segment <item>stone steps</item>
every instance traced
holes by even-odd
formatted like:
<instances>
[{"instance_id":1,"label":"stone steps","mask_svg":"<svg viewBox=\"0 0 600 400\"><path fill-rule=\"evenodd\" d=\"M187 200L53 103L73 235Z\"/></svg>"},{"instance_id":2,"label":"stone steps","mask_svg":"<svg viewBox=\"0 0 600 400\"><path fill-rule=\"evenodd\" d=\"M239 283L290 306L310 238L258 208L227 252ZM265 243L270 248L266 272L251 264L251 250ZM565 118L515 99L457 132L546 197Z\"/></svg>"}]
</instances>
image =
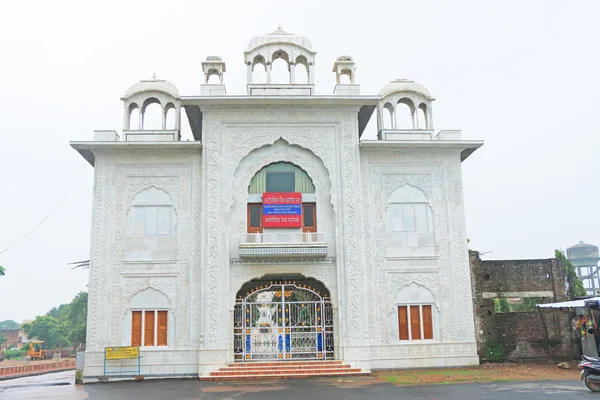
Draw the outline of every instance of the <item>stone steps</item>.
<instances>
[{"instance_id":1,"label":"stone steps","mask_svg":"<svg viewBox=\"0 0 600 400\"><path fill-rule=\"evenodd\" d=\"M201 377L200 380L227 380L250 379L285 379L296 378L323 377L355 375L365 375L370 373L364 372L359 368L354 368L337 360L335 361L291 361L230 364L216 371L211 372L208 376Z\"/></svg>"}]
</instances>

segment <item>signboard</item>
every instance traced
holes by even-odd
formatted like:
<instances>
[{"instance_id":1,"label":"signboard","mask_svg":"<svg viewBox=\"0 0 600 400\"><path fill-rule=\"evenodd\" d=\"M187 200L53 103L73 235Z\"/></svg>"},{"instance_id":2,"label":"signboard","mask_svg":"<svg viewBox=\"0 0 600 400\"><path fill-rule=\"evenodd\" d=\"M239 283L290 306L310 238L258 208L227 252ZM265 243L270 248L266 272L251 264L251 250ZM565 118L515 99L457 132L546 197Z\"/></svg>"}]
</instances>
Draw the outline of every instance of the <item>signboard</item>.
<instances>
[{"instance_id":1,"label":"signboard","mask_svg":"<svg viewBox=\"0 0 600 400\"><path fill-rule=\"evenodd\" d=\"M131 359L138 359L140 356L139 347L105 347L105 359L108 360Z\"/></svg>"},{"instance_id":2,"label":"signboard","mask_svg":"<svg viewBox=\"0 0 600 400\"><path fill-rule=\"evenodd\" d=\"M298 228L302 227L302 193L279 193L273 192L271 193L263 193L262 199L263 209L263 228Z\"/></svg>"}]
</instances>

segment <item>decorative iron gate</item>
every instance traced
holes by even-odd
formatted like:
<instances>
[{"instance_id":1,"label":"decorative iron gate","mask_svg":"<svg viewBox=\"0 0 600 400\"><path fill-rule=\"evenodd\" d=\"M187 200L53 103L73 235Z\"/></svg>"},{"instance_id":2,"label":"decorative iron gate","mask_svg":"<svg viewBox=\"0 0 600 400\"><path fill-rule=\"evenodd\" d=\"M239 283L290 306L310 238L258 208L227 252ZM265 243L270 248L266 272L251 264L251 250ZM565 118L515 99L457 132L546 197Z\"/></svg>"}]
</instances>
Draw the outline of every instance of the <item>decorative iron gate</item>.
<instances>
[{"instance_id":1,"label":"decorative iron gate","mask_svg":"<svg viewBox=\"0 0 600 400\"><path fill-rule=\"evenodd\" d=\"M333 310L329 297L323 297L316 289L293 283L273 283L258 288L244 298L237 299L234 311L234 357L236 361L308 359L332 359L334 355L333 330Z\"/></svg>"}]
</instances>

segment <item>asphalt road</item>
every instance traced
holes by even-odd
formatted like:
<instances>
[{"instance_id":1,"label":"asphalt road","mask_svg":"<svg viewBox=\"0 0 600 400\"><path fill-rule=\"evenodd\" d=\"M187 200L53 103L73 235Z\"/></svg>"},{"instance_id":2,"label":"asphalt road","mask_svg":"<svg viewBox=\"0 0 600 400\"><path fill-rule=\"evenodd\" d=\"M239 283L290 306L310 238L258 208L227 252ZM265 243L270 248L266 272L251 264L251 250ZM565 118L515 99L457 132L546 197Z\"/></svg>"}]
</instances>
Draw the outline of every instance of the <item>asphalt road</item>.
<instances>
[{"instance_id":1,"label":"asphalt road","mask_svg":"<svg viewBox=\"0 0 600 400\"><path fill-rule=\"evenodd\" d=\"M396 399L441 400L491 400L508 399L512 400L539 399L600 399L600 393L591 393L580 381L552 381L468 384L456 384L425 386L401 387L384 383L375 383L371 380L358 378L352 379L325 379L216 382L202 382L194 379L182 380L150 380L142 382L116 382L104 384L95 383L82 386L74 386L74 372L70 371L12 380L0 381L0 399L30 400L35 399L53 400L90 399L94 400L115 399L119 400L218 399L281 399L288 400L303 399Z\"/></svg>"}]
</instances>

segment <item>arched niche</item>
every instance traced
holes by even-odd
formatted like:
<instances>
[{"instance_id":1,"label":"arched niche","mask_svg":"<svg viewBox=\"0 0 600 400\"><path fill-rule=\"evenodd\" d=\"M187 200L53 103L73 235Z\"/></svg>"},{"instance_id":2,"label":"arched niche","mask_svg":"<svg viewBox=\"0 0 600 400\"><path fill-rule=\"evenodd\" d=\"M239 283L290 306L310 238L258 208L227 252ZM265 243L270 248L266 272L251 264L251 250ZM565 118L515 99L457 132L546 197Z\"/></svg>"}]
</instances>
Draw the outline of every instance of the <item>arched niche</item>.
<instances>
[{"instance_id":1,"label":"arched niche","mask_svg":"<svg viewBox=\"0 0 600 400\"><path fill-rule=\"evenodd\" d=\"M327 239L328 243L334 243L334 211L331 199L331 184L329 172L322 160L310 150L297 145L291 145L285 140L280 138L272 144L263 146L252 150L242 158L234 171L232 186L233 190L230 202L231 234L235 237L242 233L246 233L248 220L247 207L249 199L248 189L251 181L258 171L271 164L279 162L287 162L297 166L308 174L315 187L314 197L316 201L318 228L319 232L327 232ZM238 256L235 244L231 251L231 257L235 258Z\"/></svg>"},{"instance_id":2,"label":"arched niche","mask_svg":"<svg viewBox=\"0 0 600 400\"><path fill-rule=\"evenodd\" d=\"M399 100L396 105L395 111L396 123L396 129L415 129L414 120L415 106L412 100L408 98L404 97Z\"/></svg>"},{"instance_id":3,"label":"arched niche","mask_svg":"<svg viewBox=\"0 0 600 400\"><path fill-rule=\"evenodd\" d=\"M394 191L390 194L386 208L386 239L385 243L386 257L412 257L435 256L434 224L433 210L427 196L419 189L409 184L405 184Z\"/></svg>"},{"instance_id":4,"label":"arched niche","mask_svg":"<svg viewBox=\"0 0 600 400\"><path fill-rule=\"evenodd\" d=\"M434 296L430 290L425 287L414 282L408 285L403 287L395 294L390 315L391 321L391 331L392 342L396 343L417 342L424 342L439 341L441 337L439 307ZM410 334L409 339L401 340L400 330L402 325L402 320L408 316L408 331L414 328L418 335ZM425 325L431 326L431 337L427 337ZM407 313L403 319L401 312ZM418 320L418 324L414 322Z\"/></svg>"},{"instance_id":5,"label":"arched niche","mask_svg":"<svg viewBox=\"0 0 600 400\"><path fill-rule=\"evenodd\" d=\"M157 312L167 312L167 348L175 339L175 315L172 304L164 293L151 287L147 287L132 296L127 305L124 317L123 315L122 345L127 346L132 346L133 322L133 312L141 312L142 324L142 331L144 335L151 329L146 329L145 324L147 320L145 313L153 313L152 320L154 324L151 331L155 334L152 347L164 347L158 345L157 335L159 330L158 323ZM145 347L145 337L142 337L142 347Z\"/></svg>"},{"instance_id":6,"label":"arched niche","mask_svg":"<svg viewBox=\"0 0 600 400\"><path fill-rule=\"evenodd\" d=\"M151 187L138 193L133 199L126 216L125 259L139 261L146 260L150 261L159 260L175 260L177 249L177 215L172 198L164 191L155 187Z\"/></svg>"}]
</instances>

